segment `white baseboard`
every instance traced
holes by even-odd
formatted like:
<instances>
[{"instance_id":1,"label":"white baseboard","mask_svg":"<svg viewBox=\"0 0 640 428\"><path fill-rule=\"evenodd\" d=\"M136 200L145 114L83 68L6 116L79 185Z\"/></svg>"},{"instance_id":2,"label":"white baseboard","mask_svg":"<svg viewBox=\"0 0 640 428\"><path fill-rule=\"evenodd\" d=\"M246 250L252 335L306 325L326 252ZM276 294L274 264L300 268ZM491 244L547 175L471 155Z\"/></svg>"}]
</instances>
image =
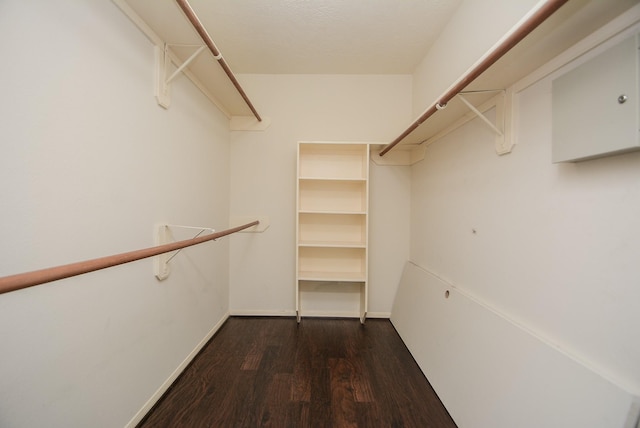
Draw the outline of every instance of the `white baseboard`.
<instances>
[{"instance_id":1,"label":"white baseboard","mask_svg":"<svg viewBox=\"0 0 640 428\"><path fill-rule=\"evenodd\" d=\"M255 310L249 309L245 310L241 309L233 309L229 311L231 316L290 316L292 317L296 315L294 310Z\"/></svg>"},{"instance_id":2,"label":"white baseboard","mask_svg":"<svg viewBox=\"0 0 640 428\"><path fill-rule=\"evenodd\" d=\"M125 426L125 428L134 428L139 423L162 396L195 357L219 329L230 316L228 311L222 318L198 344L193 350L174 371L164 383L159 388L129 422Z\"/></svg>"}]
</instances>

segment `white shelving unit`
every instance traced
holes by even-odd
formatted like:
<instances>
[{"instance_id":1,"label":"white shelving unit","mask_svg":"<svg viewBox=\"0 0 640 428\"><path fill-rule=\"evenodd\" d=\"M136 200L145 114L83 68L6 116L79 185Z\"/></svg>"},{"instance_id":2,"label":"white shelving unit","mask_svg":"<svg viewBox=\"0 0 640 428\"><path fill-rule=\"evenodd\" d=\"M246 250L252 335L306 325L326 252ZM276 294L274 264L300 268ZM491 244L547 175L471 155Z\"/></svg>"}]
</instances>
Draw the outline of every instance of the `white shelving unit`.
<instances>
[{"instance_id":1,"label":"white shelving unit","mask_svg":"<svg viewBox=\"0 0 640 428\"><path fill-rule=\"evenodd\" d=\"M298 161L296 235L297 246L296 255L296 311L298 323L302 317L300 289L303 282L326 283L359 283L360 301L360 321L364 323L367 311L368 255L368 201L369 145L364 143L300 142L298 146Z\"/></svg>"}]
</instances>

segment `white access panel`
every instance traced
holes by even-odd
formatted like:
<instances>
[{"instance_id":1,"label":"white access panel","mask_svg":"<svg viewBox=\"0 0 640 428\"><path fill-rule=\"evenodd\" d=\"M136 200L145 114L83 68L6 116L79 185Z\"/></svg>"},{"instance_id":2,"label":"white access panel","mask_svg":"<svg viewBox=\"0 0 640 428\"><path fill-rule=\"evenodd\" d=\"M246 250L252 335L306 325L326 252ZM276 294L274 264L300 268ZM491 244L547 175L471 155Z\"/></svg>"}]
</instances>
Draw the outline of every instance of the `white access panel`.
<instances>
[{"instance_id":1,"label":"white access panel","mask_svg":"<svg viewBox=\"0 0 640 428\"><path fill-rule=\"evenodd\" d=\"M640 149L638 134L639 128L638 39L639 35L635 35L614 46L574 69L553 80L552 85L552 125L553 129L552 158L553 162L568 162L585 160Z\"/></svg>"}]
</instances>

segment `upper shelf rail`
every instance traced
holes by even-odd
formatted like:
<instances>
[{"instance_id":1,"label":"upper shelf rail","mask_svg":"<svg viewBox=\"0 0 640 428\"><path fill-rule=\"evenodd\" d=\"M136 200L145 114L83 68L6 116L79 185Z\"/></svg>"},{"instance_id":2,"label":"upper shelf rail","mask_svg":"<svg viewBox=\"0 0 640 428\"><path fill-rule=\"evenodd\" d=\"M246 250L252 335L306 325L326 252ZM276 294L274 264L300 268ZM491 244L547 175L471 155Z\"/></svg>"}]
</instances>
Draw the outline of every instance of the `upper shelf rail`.
<instances>
[{"instance_id":1,"label":"upper shelf rail","mask_svg":"<svg viewBox=\"0 0 640 428\"><path fill-rule=\"evenodd\" d=\"M569 0L549 0L520 25L507 37L490 52L474 67L470 70L450 89L440 98L437 100L399 136L380 151L379 155L383 156L392 149L430 117L443 107L460 92L503 56L567 2Z\"/></svg>"},{"instance_id":2,"label":"upper shelf rail","mask_svg":"<svg viewBox=\"0 0 640 428\"><path fill-rule=\"evenodd\" d=\"M248 106L258 121L262 123L262 119L257 111L251 102L233 73L220 52L190 5L187 0L175 0L211 52L229 78L232 83Z\"/></svg>"},{"instance_id":3,"label":"upper shelf rail","mask_svg":"<svg viewBox=\"0 0 640 428\"><path fill-rule=\"evenodd\" d=\"M89 260L10 276L0 278L0 294L18 290L90 272L135 261L206 242L237 232L259 224L257 220L246 224L204 236L138 250Z\"/></svg>"}]
</instances>

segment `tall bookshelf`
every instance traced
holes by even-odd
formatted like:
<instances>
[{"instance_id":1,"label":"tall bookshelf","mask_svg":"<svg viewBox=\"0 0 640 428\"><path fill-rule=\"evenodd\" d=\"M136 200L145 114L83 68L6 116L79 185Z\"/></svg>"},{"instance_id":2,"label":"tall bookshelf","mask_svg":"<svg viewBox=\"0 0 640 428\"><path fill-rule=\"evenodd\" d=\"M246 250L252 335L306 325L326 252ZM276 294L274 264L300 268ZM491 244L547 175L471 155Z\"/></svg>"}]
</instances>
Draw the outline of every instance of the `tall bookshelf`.
<instances>
[{"instance_id":1,"label":"tall bookshelf","mask_svg":"<svg viewBox=\"0 0 640 428\"><path fill-rule=\"evenodd\" d=\"M302 316L300 289L305 282L312 283L357 284L360 295L360 321L364 324L367 312L368 272L368 207L369 145L360 143L310 142L300 142L298 146L297 201L296 311L298 323Z\"/></svg>"}]
</instances>

